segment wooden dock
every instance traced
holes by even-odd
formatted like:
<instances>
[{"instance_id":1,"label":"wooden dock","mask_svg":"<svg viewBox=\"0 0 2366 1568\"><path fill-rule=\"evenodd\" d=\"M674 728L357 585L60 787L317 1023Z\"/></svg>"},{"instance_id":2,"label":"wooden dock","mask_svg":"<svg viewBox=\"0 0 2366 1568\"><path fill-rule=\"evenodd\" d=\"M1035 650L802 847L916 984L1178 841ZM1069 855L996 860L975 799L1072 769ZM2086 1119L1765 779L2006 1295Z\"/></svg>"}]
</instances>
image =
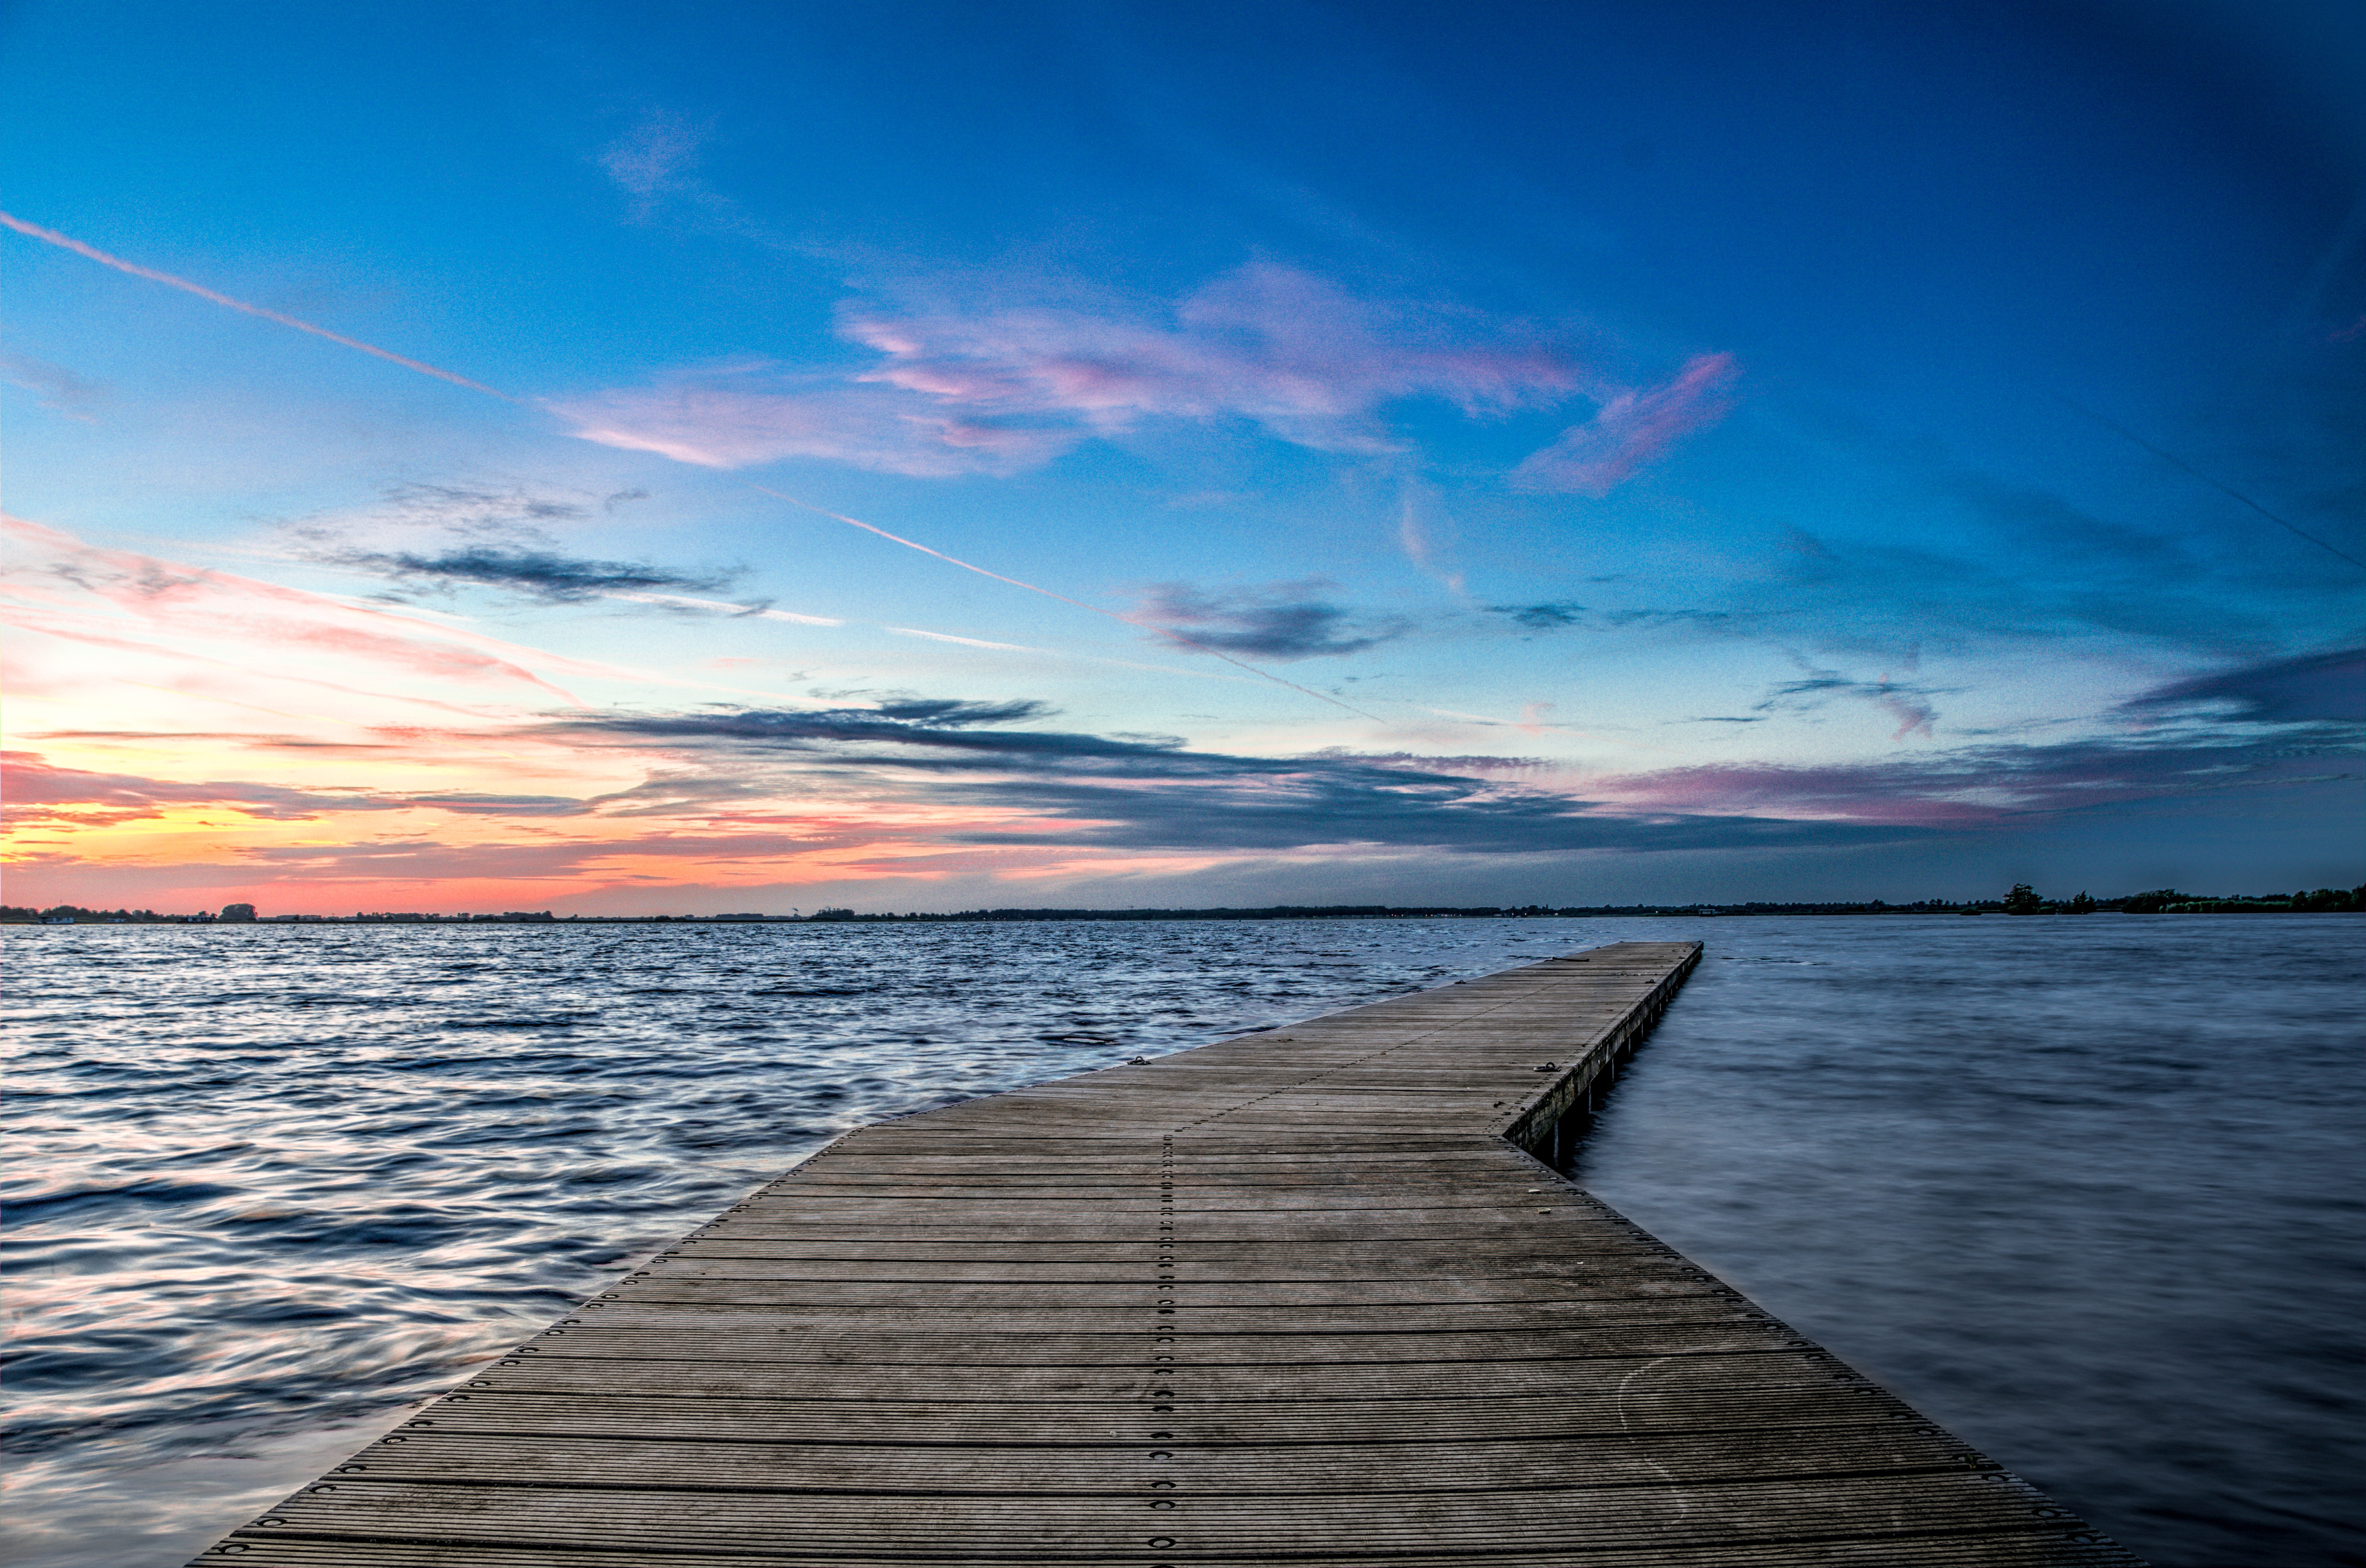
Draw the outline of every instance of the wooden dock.
<instances>
[{"instance_id":1,"label":"wooden dock","mask_svg":"<svg viewBox=\"0 0 2366 1568\"><path fill-rule=\"evenodd\" d=\"M1633 1568L2132 1564L2118 1547L1567 1181L1545 1159L1669 1002L1700 954L1697 943L1624 943L860 1130L749 1197L197 1560L310 1568L813 1568L927 1562L1214 1568L1257 1564Z\"/></svg>"}]
</instances>

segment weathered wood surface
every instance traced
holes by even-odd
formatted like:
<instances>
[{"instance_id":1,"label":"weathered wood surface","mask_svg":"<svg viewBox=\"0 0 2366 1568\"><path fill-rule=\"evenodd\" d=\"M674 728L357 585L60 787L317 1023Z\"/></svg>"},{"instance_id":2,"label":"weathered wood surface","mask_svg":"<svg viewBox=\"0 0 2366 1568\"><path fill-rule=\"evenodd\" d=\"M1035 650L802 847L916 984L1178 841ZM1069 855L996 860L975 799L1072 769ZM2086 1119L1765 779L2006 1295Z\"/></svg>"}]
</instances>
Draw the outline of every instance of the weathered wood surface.
<instances>
[{"instance_id":1,"label":"weathered wood surface","mask_svg":"<svg viewBox=\"0 0 2366 1568\"><path fill-rule=\"evenodd\" d=\"M2074 1517L1538 1162L1657 1017L1699 954L1694 943L1626 943L862 1130L727 1211L199 1559L306 1568L816 1568L904 1562L1095 1565L1392 1564L1392 1568L1763 1568L1800 1563L2007 1568L2133 1562Z\"/></svg>"}]
</instances>

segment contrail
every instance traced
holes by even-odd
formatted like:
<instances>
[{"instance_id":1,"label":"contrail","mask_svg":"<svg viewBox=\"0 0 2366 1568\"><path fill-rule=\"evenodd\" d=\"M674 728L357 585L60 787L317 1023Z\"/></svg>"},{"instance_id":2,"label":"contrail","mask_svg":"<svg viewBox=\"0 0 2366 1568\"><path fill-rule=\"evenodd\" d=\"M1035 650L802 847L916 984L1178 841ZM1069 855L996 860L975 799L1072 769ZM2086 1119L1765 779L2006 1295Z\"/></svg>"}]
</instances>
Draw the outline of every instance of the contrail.
<instances>
[{"instance_id":1,"label":"contrail","mask_svg":"<svg viewBox=\"0 0 2366 1568\"><path fill-rule=\"evenodd\" d=\"M2298 536L2352 565L2366 570L2366 562L2280 516L2245 494L2205 473L2130 429L2056 391L2046 390L2056 400L2124 437L2181 471L2225 495Z\"/></svg>"},{"instance_id":2,"label":"contrail","mask_svg":"<svg viewBox=\"0 0 2366 1568\"><path fill-rule=\"evenodd\" d=\"M745 481L749 489L812 513L830 518L982 576L1115 621L1139 631L1141 625L1105 608L980 567L862 521L749 481ZM1163 634L1197 650L1211 656L1260 678L1380 724L1388 721L1324 693L1299 684L1176 631L1161 627Z\"/></svg>"},{"instance_id":3,"label":"contrail","mask_svg":"<svg viewBox=\"0 0 2366 1568\"><path fill-rule=\"evenodd\" d=\"M190 281L118 258L71 237L0 211L0 224L30 237L79 254L122 272L177 288L214 303L322 338L431 377L513 403L523 400L471 379L274 310L231 298Z\"/></svg>"},{"instance_id":4,"label":"contrail","mask_svg":"<svg viewBox=\"0 0 2366 1568\"><path fill-rule=\"evenodd\" d=\"M511 402L524 401L479 382L263 307L238 300L183 278L118 258L69 236L24 220L0 209L0 225L130 275L173 287L221 306L281 324L443 380ZM749 483L759 492L833 519L967 570L1140 629L1136 624L1113 612L967 562L862 521L808 503L790 495ZM1161 628L1166 637L1263 679L1376 723L1386 721L1326 694L1293 682L1171 629Z\"/></svg>"}]
</instances>

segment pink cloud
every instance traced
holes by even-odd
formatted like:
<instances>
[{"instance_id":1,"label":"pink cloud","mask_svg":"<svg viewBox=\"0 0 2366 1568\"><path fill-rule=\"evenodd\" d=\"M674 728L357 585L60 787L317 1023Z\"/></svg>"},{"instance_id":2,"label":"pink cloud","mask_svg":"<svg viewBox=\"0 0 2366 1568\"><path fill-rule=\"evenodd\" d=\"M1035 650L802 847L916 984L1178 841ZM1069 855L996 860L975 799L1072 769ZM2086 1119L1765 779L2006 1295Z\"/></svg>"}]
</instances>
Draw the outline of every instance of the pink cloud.
<instances>
[{"instance_id":1,"label":"pink cloud","mask_svg":"<svg viewBox=\"0 0 2366 1568\"><path fill-rule=\"evenodd\" d=\"M525 686L580 706L572 694L527 667L526 659L579 673L607 672L576 660L544 655L456 627L431 626L407 617L231 573L87 544L60 531L14 516L0 515L0 532L30 557L6 570L17 600L12 615L17 627L92 646L119 648L152 656L163 650L125 637L128 628L145 626L153 634L200 637L254 651L274 649L344 656L363 664L451 681ZM214 663L191 650L164 657ZM318 675L318 665L299 666L305 674Z\"/></svg>"},{"instance_id":2,"label":"pink cloud","mask_svg":"<svg viewBox=\"0 0 2366 1568\"><path fill-rule=\"evenodd\" d=\"M1918 694L1892 686L1885 673L1874 701L1898 721L1898 727L1890 739L1901 741L1910 735L1920 733L1927 738L1934 736L1935 710L1926 698Z\"/></svg>"},{"instance_id":3,"label":"pink cloud","mask_svg":"<svg viewBox=\"0 0 2366 1568\"><path fill-rule=\"evenodd\" d=\"M1436 307L1359 299L1319 277L1262 264L1236 270L1161 312L1050 307L851 311L842 332L882 359L845 378L783 386L748 369L553 403L583 438L727 468L803 456L918 476L1012 472L1040 465L1087 437L1120 434L1153 419L1247 421L1285 440L1321 450L1380 453L1401 446L1379 416L1391 400L1442 399L1475 417L1554 404L1594 382L1581 364L1505 326Z\"/></svg>"},{"instance_id":4,"label":"pink cloud","mask_svg":"<svg viewBox=\"0 0 2366 1568\"><path fill-rule=\"evenodd\" d=\"M1657 388L1622 393L1605 403L1591 420L1566 430L1556 441L1528 457L1513 471L1512 483L1520 490L1604 495L1666 451L1682 436L1719 421L1731 408L1729 391L1739 369L1730 355L1712 354L1693 357L1673 378Z\"/></svg>"},{"instance_id":5,"label":"pink cloud","mask_svg":"<svg viewBox=\"0 0 2366 1568\"><path fill-rule=\"evenodd\" d=\"M1549 349L1506 342L1468 318L1413 306L1359 300L1323 280L1289 268L1263 265L1242 268L1181 301L1171 323L1048 309L849 319L847 334L886 355L889 363L863 378L978 406L1030 414L1073 416L1097 431L1122 430L1147 417L1247 418L1302 445L1353 449L1391 445L1370 418L1380 403L1402 398L1437 396L1475 415L1556 401L1580 386L1579 367Z\"/></svg>"},{"instance_id":6,"label":"pink cloud","mask_svg":"<svg viewBox=\"0 0 2366 1568\"><path fill-rule=\"evenodd\" d=\"M1672 813L1932 828L1963 828L1995 822L2021 805L2024 792L2046 793L2054 780L1981 772L1957 763L1942 763L1904 773L1891 767L1853 764L1799 766L1774 764L1706 765L1592 779L1584 788L1599 808L1623 814Z\"/></svg>"},{"instance_id":7,"label":"pink cloud","mask_svg":"<svg viewBox=\"0 0 2366 1568\"><path fill-rule=\"evenodd\" d=\"M800 457L831 460L871 470L931 478L978 473L1006 475L1046 462L1081 439L1082 433L996 423L965 414L945 400L922 399L881 388L819 384L785 389L765 385L759 371L737 370L700 382L683 380L647 389L619 390L550 405L576 425L576 436L612 446L654 452L678 461L727 470Z\"/></svg>"},{"instance_id":8,"label":"pink cloud","mask_svg":"<svg viewBox=\"0 0 2366 1568\"><path fill-rule=\"evenodd\" d=\"M2009 742L1872 761L1803 765L1767 763L1711 764L1589 778L1581 787L1594 809L1647 819L1656 814L1954 829L2001 825L2031 817L2123 802L2339 778L2327 767L2327 752L2355 746L2354 727L2323 724L2305 740L2236 727L2158 739L2121 735L2043 744Z\"/></svg>"},{"instance_id":9,"label":"pink cloud","mask_svg":"<svg viewBox=\"0 0 2366 1568\"><path fill-rule=\"evenodd\" d=\"M355 786L303 788L246 781L179 781L68 768L51 763L40 752L0 750L6 775L6 805L0 807L0 819L12 828L37 822L63 822L85 827L157 818L172 807L211 807L262 820L310 821L336 812L388 812L428 807L456 814L557 818L582 814L584 804L567 797L483 795L448 791L438 794L400 795Z\"/></svg>"}]
</instances>

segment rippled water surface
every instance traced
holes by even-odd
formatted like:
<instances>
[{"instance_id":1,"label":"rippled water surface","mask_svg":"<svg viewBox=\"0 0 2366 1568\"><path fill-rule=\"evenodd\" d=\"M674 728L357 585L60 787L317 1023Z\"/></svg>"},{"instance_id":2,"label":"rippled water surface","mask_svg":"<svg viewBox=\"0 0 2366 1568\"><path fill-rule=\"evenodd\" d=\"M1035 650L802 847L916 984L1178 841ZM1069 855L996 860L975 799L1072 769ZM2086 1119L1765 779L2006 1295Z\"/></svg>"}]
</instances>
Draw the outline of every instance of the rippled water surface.
<instances>
[{"instance_id":1,"label":"rippled water surface","mask_svg":"<svg viewBox=\"0 0 2366 1568\"><path fill-rule=\"evenodd\" d=\"M2366 1562L2358 1510L2362 1239L2354 1151L2366 1107L2356 1014L2366 921L2339 916L841 926L7 928L13 1257L9 1562L20 1568L167 1568L318 1471L604 1279L849 1126L1619 939L1701 938L1709 955L1604 1112L1580 1169L1596 1191L2160 1564Z\"/></svg>"}]
</instances>

